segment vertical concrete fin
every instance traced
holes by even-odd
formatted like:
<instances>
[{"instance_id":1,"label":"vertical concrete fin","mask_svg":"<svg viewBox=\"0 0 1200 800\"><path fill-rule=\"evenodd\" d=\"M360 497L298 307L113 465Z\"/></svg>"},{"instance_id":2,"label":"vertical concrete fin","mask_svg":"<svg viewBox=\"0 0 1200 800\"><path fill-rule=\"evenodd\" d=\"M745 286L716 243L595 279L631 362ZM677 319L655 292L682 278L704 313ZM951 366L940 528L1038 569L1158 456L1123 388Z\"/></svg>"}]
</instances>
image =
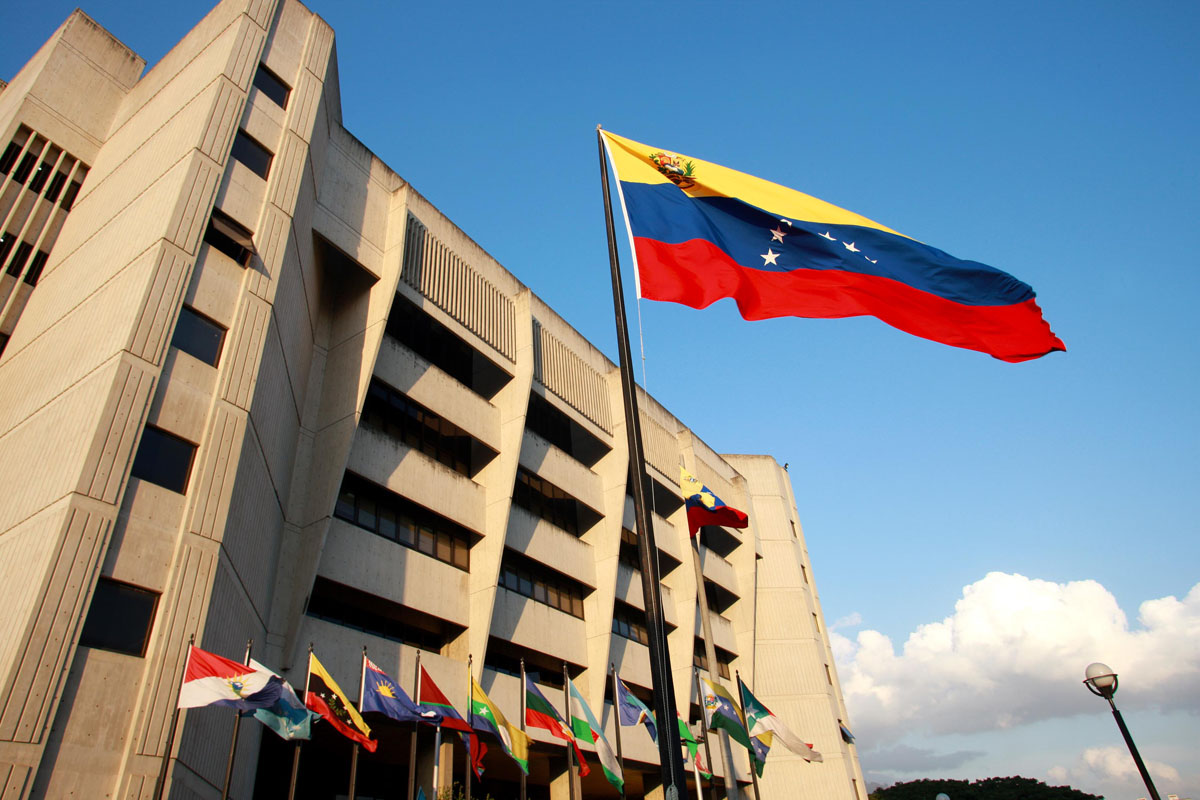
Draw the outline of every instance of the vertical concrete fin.
<instances>
[{"instance_id":1,"label":"vertical concrete fin","mask_svg":"<svg viewBox=\"0 0 1200 800\"><path fill-rule=\"evenodd\" d=\"M82 621L82 610L90 598L98 570L98 553L102 552L110 535L112 520L78 509L71 509L54 562L38 595L41 599L35 606L32 626L10 684L6 689L0 714L0 741L40 742L49 724L49 717Z\"/></svg>"},{"instance_id":2,"label":"vertical concrete fin","mask_svg":"<svg viewBox=\"0 0 1200 800\"><path fill-rule=\"evenodd\" d=\"M129 360L122 360L101 418L76 491L109 504L115 504L119 488L124 481L135 441L142 424L142 413L148 406L155 379L153 374Z\"/></svg>"},{"instance_id":3,"label":"vertical concrete fin","mask_svg":"<svg viewBox=\"0 0 1200 800\"><path fill-rule=\"evenodd\" d=\"M138 318L138 323L131 338L128 348L132 354L155 366L161 365L173 330L175 318L193 266L192 257L169 245L164 245L154 269L154 275ZM208 206L204 206L204 216L207 217Z\"/></svg>"}]
</instances>

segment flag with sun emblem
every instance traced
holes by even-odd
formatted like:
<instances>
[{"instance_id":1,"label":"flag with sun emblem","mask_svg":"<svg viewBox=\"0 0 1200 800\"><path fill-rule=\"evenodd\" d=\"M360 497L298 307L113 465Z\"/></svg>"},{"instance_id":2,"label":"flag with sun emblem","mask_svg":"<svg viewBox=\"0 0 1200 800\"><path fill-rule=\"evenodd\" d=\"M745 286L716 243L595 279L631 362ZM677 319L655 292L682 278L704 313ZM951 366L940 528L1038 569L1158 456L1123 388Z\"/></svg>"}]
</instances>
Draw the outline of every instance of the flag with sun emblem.
<instances>
[{"instance_id":1,"label":"flag with sun emblem","mask_svg":"<svg viewBox=\"0 0 1200 800\"><path fill-rule=\"evenodd\" d=\"M281 679L265 668L260 669L225 658L194 646L190 646L178 703L178 708L192 708L213 705L231 707L244 711L268 707L274 704L281 694Z\"/></svg>"},{"instance_id":2,"label":"flag with sun emblem","mask_svg":"<svg viewBox=\"0 0 1200 800\"><path fill-rule=\"evenodd\" d=\"M709 162L661 150L602 131L617 181L634 257L640 297L704 308L722 298L734 298L742 317L750 321L777 317L834 318L869 315L905 332L953 346L980 351L1007 362L1024 361L1066 348L1043 318L1032 288L1008 273L982 263L957 258L864 217L794 190Z\"/></svg>"},{"instance_id":3,"label":"flag with sun emblem","mask_svg":"<svg viewBox=\"0 0 1200 800\"><path fill-rule=\"evenodd\" d=\"M362 712L380 712L392 719L403 722L422 722L437 726L442 720L442 714L427 707L419 706L382 670L364 655L365 663Z\"/></svg>"},{"instance_id":4,"label":"flag with sun emblem","mask_svg":"<svg viewBox=\"0 0 1200 800\"><path fill-rule=\"evenodd\" d=\"M681 492L685 500L690 535L695 536L702 526L713 525L739 529L748 527L748 517L746 513L727 505L687 470L681 466Z\"/></svg>"},{"instance_id":5,"label":"flag with sun emblem","mask_svg":"<svg viewBox=\"0 0 1200 800\"><path fill-rule=\"evenodd\" d=\"M309 652L309 679L305 694L305 705L311 710L321 715L322 719L328 721L338 732L372 752L376 751L377 741L370 738L370 728L314 654Z\"/></svg>"}]
</instances>

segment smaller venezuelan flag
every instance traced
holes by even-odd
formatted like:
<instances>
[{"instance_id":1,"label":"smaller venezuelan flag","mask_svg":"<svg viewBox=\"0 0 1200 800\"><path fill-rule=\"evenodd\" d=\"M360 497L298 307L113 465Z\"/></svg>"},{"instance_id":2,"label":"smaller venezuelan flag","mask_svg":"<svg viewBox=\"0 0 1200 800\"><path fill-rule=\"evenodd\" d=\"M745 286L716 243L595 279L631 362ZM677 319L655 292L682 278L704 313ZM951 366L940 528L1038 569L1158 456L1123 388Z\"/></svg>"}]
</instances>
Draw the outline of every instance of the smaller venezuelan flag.
<instances>
[{"instance_id":1,"label":"smaller venezuelan flag","mask_svg":"<svg viewBox=\"0 0 1200 800\"><path fill-rule=\"evenodd\" d=\"M702 526L713 525L741 529L748 527L748 517L746 513L727 505L687 470L681 466L681 490L686 505L690 536L695 536Z\"/></svg>"},{"instance_id":2,"label":"smaller venezuelan flag","mask_svg":"<svg viewBox=\"0 0 1200 800\"><path fill-rule=\"evenodd\" d=\"M869 315L911 334L1015 363L1066 349L1044 320L1031 287L1007 273L982 263L959 259L862 216L797 191L719 165L662 150L602 131L619 189L631 241L641 297L703 308L722 298L733 298L747 321L778 317L833 318Z\"/></svg>"}]
</instances>

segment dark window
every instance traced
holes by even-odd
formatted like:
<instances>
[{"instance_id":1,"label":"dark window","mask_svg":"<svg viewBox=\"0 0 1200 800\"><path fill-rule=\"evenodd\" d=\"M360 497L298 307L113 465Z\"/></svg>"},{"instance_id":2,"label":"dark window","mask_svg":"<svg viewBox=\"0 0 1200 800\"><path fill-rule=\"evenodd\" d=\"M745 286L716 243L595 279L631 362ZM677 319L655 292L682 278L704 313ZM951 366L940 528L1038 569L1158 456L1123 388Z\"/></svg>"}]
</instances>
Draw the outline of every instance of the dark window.
<instances>
[{"instance_id":1,"label":"dark window","mask_svg":"<svg viewBox=\"0 0 1200 800\"><path fill-rule=\"evenodd\" d=\"M1 355L4 351L10 338L9 334L0 333L0 353Z\"/></svg>"},{"instance_id":2,"label":"dark window","mask_svg":"<svg viewBox=\"0 0 1200 800\"><path fill-rule=\"evenodd\" d=\"M0 236L0 267L2 267L10 252L16 240L16 235L9 233L5 233Z\"/></svg>"},{"instance_id":3,"label":"dark window","mask_svg":"<svg viewBox=\"0 0 1200 800\"><path fill-rule=\"evenodd\" d=\"M593 526L599 520L600 515L588 508L561 489L519 466L513 493L513 502L520 507L572 534L578 536Z\"/></svg>"},{"instance_id":4,"label":"dark window","mask_svg":"<svg viewBox=\"0 0 1200 800\"><path fill-rule=\"evenodd\" d=\"M18 157L20 155L21 145L15 142L10 142L6 148L2 156L0 156L0 174L6 175L10 172Z\"/></svg>"},{"instance_id":5,"label":"dark window","mask_svg":"<svg viewBox=\"0 0 1200 800\"><path fill-rule=\"evenodd\" d=\"M719 647L714 648L716 653L718 664L718 674L722 677L728 679L730 675L729 665L734 658L733 654L728 653ZM708 671L708 663L703 642L696 638L694 649L693 665L698 668Z\"/></svg>"},{"instance_id":6,"label":"dark window","mask_svg":"<svg viewBox=\"0 0 1200 800\"><path fill-rule=\"evenodd\" d=\"M248 265L254 249L251 231L247 229L219 210L214 209L203 240L214 248L228 256L243 267Z\"/></svg>"},{"instance_id":7,"label":"dark window","mask_svg":"<svg viewBox=\"0 0 1200 800\"><path fill-rule=\"evenodd\" d=\"M218 365L226 329L214 321L185 305L181 311L172 340L171 345L212 366Z\"/></svg>"},{"instance_id":8,"label":"dark window","mask_svg":"<svg viewBox=\"0 0 1200 800\"><path fill-rule=\"evenodd\" d=\"M17 246L11 263L8 269L8 274L14 276L19 276L33 249L32 245L22 240Z\"/></svg>"},{"instance_id":9,"label":"dark window","mask_svg":"<svg viewBox=\"0 0 1200 800\"><path fill-rule=\"evenodd\" d=\"M56 172L54 176L51 180L45 194L45 198L52 203L58 200L61 192L66 183L67 175L62 172Z\"/></svg>"},{"instance_id":10,"label":"dark window","mask_svg":"<svg viewBox=\"0 0 1200 800\"><path fill-rule=\"evenodd\" d=\"M619 552L619 561L632 569L637 570L641 570L641 562L638 541L638 537L636 533L623 527L621 530L620 538L621 542Z\"/></svg>"},{"instance_id":11,"label":"dark window","mask_svg":"<svg viewBox=\"0 0 1200 800\"><path fill-rule=\"evenodd\" d=\"M63 210L70 211L81 187L80 181L72 181L63 195L60 206Z\"/></svg>"},{"instance_id":12,"label":"dark window","mask_svg":"<svg viewBox=\"0 0 1200 800\"><path fill-rule=\"evenodd\" d=\"M498 585L509 590L548 605L580 619L584 618L583 599L586 591L583 585L535 561L506 550L503 557Z\"/></svg>"},{"instance_id":13,"label":"dark window","mask_svg":"<svg viewBox=\"0 0 1200 800\"><path fill-rule=\"evenodd\" d=\"M512 377L443 325L402 295L397 293L387 322L386 333L484 398L491 399Z\"/></svg>"},{"instance_id":14,"label":"dark window","mask_svg":"<svg viewBox=\"0 0 1200 800\"><path fill-rule=\"evenodd\" d=\"M461 633L462 629L435 617L368 593L318 576L315 580L306 612L309 616L432 652L438 653Z\"/></svg>"},{"instance_id":15,"label":"dark window","mask_svg":"<svg viewBox=\"0 0 1200 800\"><path fill-rule=\"evenodd\" d=\"M239 129L233 143L232 154L233 158L240 162L264 179L268 176L273 157L273 153L243 130Z\"/></svg>"},{"instance_id":16,"label":"dark window","mask_svg":"<svg viewBox=\"0 0 1200 800\"><path fill-rule=\"evenodd\" d=\"M260 64L255 76L253 85L276 104L282 108L286 108L290 90L281 78L264 65Z\"/></svg>"},{"instance_id":17,"label":"dark window","mask_svg":"<svg viewBox=\"0 0 1200 800\"><path fill-rule=\"evenodd\" d=\"M36 157L31 153L27 152L22 158L19 165L13 174L13 178L17 183L24 184L32 171L36 163Z\"/></svg>"},{"instance_id":18,"label":"dark window","mask_svg":"<svg viewBox=\"0 0 1200 800\"><path fill-rule=\"evenodd\" d=\"M49 177L53 170L53 164L43 161L38 168L29 184L29 190L36 192L40 192L45 185Z\"/></svg>"},{"instance_id":19,"label":"dark window","mask_svg":"<svg viewBox=\"0 0 1200 800\"><path fill-rule=\"evenodd\" d=\"M643 611L618 601L614 606L612 628L613 632L623 637L648 646L648 634L645 615Z\"/></svg>"},{"instance_id":20,"label":"dark window","mask_svg":"<svg viewBox=\"0 0 1200 800\"><path fill-rule=\"evenodd\" d=\"M530 396L526 420L526 427L588 467L593 466L611 449L538 393L534 392Z\"/></svg>"},{"instance_id":21,"label":"dark window","mask_svg":"<svg viewBox=\"0 0 1200 800\"><path fill-rule=\"evenodd\" d=\"M86 647L98 648L140 657L144 656L155 614L159 593L102 576L96 586L82 631L79 644Z\"/></svg>"},{"instance_id":22,"label":"dark window","mask_svg":"<svg viewBox=\"0 0 1200 800\"><path fill-rule=\"evenodd\" d=\"M196 449L196 445L159 428L147 424L132 467L131 476L142 479L180 493L185 493L187 486Z\"/></svg>"},{"instance_id":23,"label":"dark window","mask_svg":"<svg viewBox=\"0 0 1200 800\"><path fill-rule=\"evenodd\" d=\"M472 536L467 530L449 520L378 485L347 472L334 511L334 516L388 539L469 572Z\"/></svg>"},{"instance_id":24,"label":"dark window","mask_svg":"<svg viewBox=\"0 0 1200 800\"><path fill-rule=\"evenodd\" d=\"M31 262L30 267L23 280L30 286L36 286L45 265L48 259L48 255L45 251L39 250L35 254Z\"/></svg>"},{"instance_id":25,"label":"dark window","mask_svg":"<svg viewBox=\"0 0 1200 800\"><path fill-rule=\"evenodd\" d=\"M466 476L472 476L496 455L495 451L478 442L465 431L382 382L373 379L364 405L362 421L365 426L381 431Z\"/></svg>"}]
</instances>

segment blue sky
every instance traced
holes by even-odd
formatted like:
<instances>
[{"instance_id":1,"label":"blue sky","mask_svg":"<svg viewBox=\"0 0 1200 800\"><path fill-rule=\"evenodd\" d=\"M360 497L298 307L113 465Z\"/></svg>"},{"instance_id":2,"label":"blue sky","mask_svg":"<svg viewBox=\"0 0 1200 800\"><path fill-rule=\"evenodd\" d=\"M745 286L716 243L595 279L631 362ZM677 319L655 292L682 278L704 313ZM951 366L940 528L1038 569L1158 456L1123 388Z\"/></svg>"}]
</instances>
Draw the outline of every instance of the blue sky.
<instances>
[{"instance_id":1,"label":"blue sky","mask_svg":"<svg viewBox=\"0 0 1200 800\"><path fill-rule=\"evenodd\" d=\"M609 356L616 358L594 132L597 123L630 138L739 169L817 195L954 254L1006 269L1028 283L1068 352L1016 366L908 336L871 319L742 322L730 300L701 312L649 301L641 306L649 390L720 452L770 452L789 467L866 774L873 781L1022 774L1120 798L1142 794L1105 705L1079 685L1087 662L1106 660L1123 676L1119 702L1163 793L1200 796L1200 596L1199 491L1200 257L1193 234L1200 211L1200 6L1175 3L666 3L552 4L321 2L310 3L337 31L344 120L351 131ZM83 3L84 10L152 63L199 19L205 4ZM0 77L10 78L76 4L46 0L35 5L0 2Z\"/></svg>"}]
</instances>

